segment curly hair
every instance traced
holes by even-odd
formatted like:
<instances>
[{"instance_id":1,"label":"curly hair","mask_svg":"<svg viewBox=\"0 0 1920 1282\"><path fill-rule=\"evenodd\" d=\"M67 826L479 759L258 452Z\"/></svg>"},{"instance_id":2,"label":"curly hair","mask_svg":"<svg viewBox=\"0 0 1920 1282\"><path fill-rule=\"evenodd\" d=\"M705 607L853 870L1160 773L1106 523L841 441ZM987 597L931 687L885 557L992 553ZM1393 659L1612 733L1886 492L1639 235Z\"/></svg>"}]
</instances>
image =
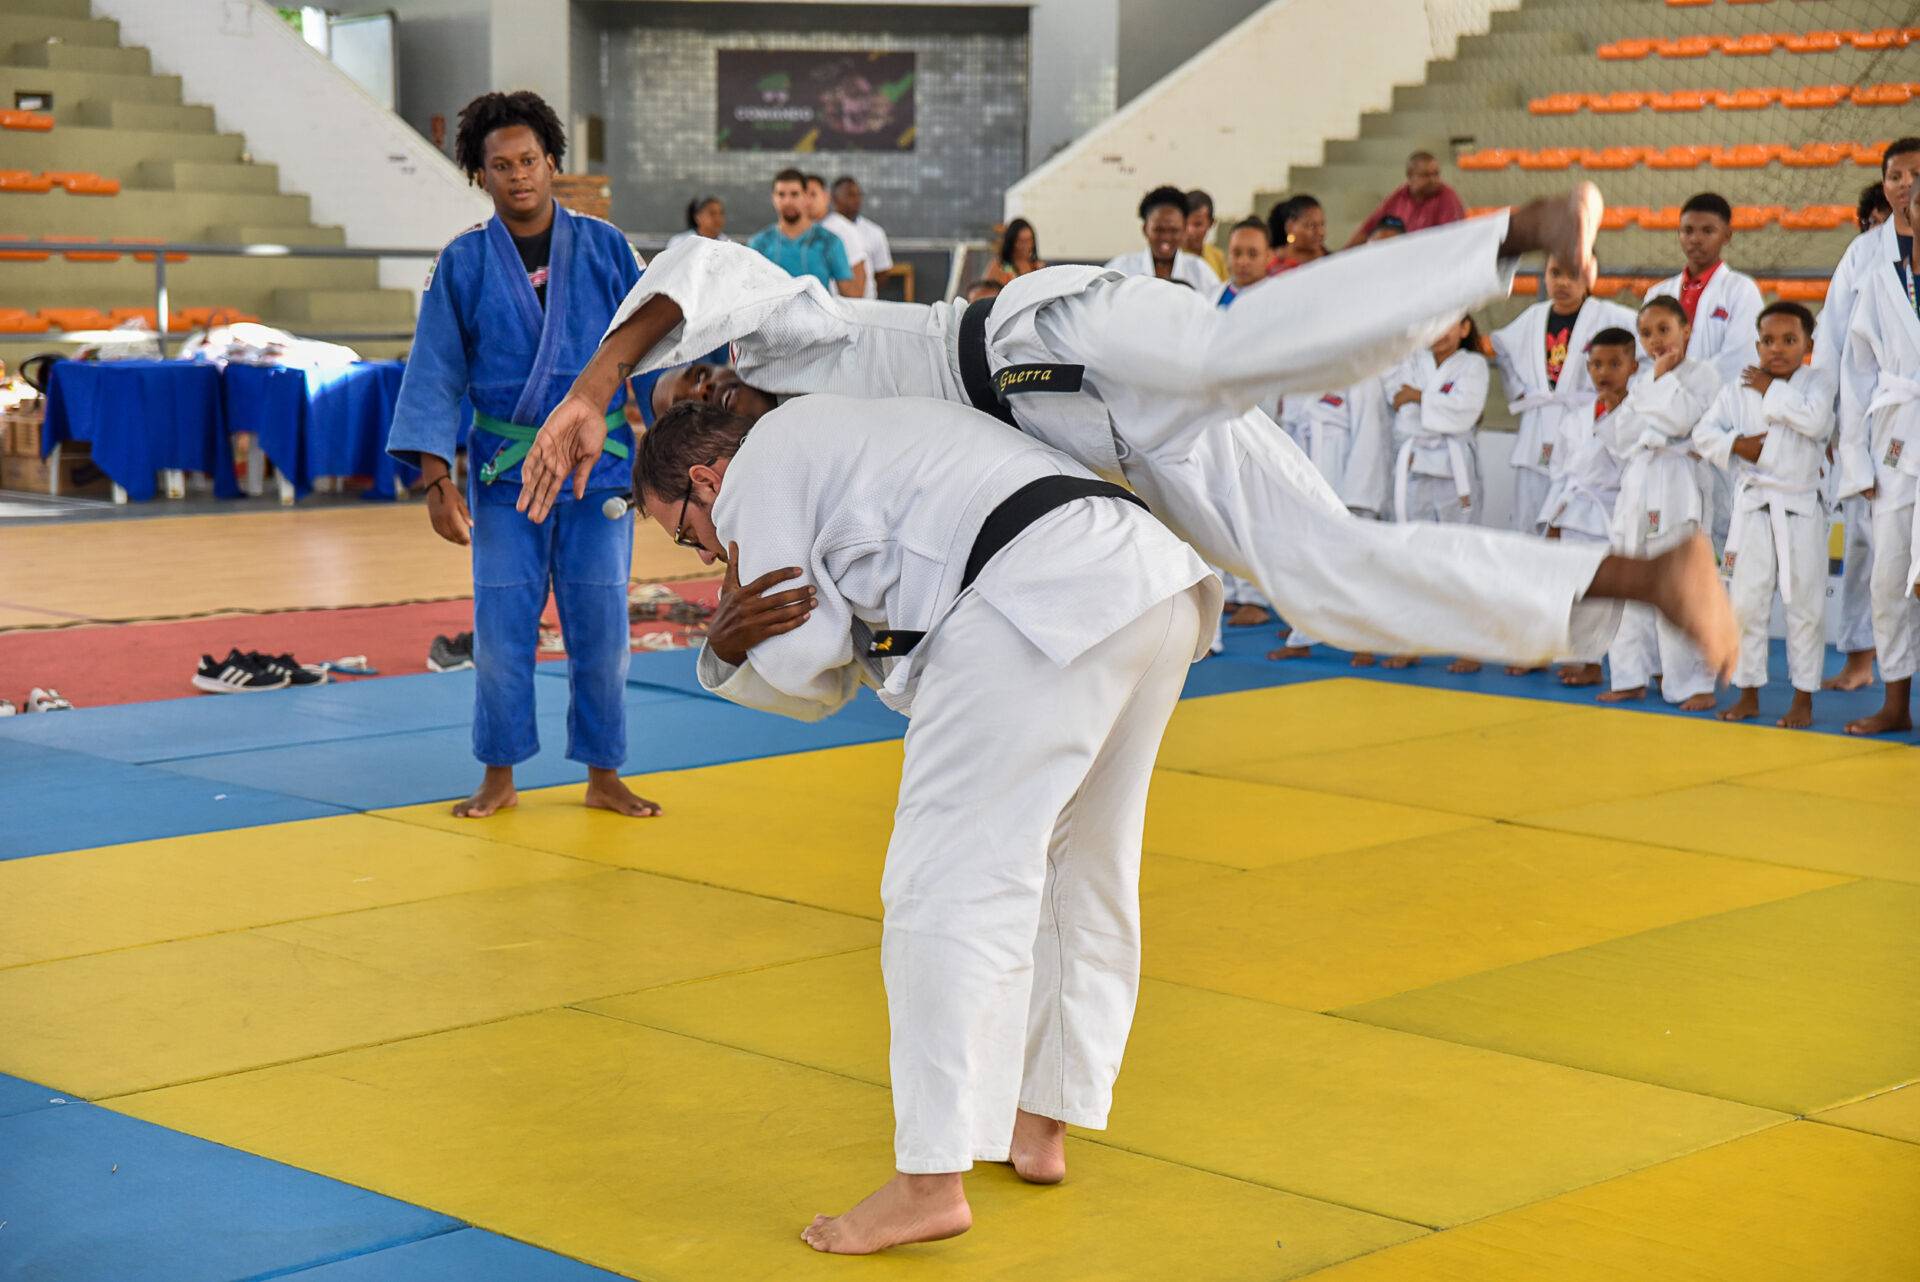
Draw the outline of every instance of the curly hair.
<instances>
[{"instance_id":1,"label":"curly hair","mask_svg":"<svg viewBox=\"0 0 1920 1282\"><path fill-rule=\"evenodd\" d=\"M533 92L524 90L511 93L491 92L472 99L459 113L454 152L456 163L472 178L485 169L485 140L493 131L523 125L532 130L544 150L557 165L565 156L565 133L559 118L546 101Z\"/></svg>"}]
</instances>

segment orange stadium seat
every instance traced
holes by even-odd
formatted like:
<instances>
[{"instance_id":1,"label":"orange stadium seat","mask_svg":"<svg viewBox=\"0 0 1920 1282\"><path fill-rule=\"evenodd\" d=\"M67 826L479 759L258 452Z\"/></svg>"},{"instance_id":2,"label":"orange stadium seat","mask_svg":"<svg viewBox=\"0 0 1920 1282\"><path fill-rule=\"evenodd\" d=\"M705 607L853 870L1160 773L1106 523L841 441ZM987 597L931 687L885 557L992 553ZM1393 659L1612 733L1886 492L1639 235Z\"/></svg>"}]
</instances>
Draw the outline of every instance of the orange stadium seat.
<instances>
[{"instance_id":1,"label":"orange stadium seat","mask_svg":"<svg viewBox=\"0 0 1920 1282\"><path fill-rule=\"evenodd\" d=\"M1720 169L1754 169L1766 167L1773 159L1772 151L1765 145L1746 144L1729 147L1715 147L1709 161L1712 167Z\"/></svg>"},{"instance_id":2,"label":"orange stadium seat","mask_svg":"<svg viewBox=\"0 0 1920 1282\"><path fill-rule=\"evenodd\" d=\"M47 261L50 257L50 252L42 250L0 250L0 261ZM0 242L23 242L31 238L18 234L0 234Z\"/></svg>"},{"instance_id":3,"label":"orange stadium seat","mask_svg":"<svg viewBox=\"0 0 1920 1282\"><path fill-rule=\"evenodd\" d=\"M45 132L52 130L55 122L51 115L24 110L12 109L0 109L0 128L22 131Z\"/></svg>"},{"instance_id":4,"label":"orange stadium seat","mask_svg":"<svg viewBox=\"0 0 1920 1282\"><path fill-rule=\"evenodd\" d=\"M1854 49L1874 51L1905 47L1909 40L1906 28L1883 28L1870 31L1854 31L1846 33L1849 42Z\"/></svg>"},{"instance_id":5,"label":"orange stadium seat","mask_svg":"<svg viewBox=\"0 0 1920 1282\"><path fill-rule=\"evenodd\" d=\"M1839 31L1823 30L1803 33L1774 33L1780 46L1793 53L1837 52L1846 43L1845 34Z\"/></svg>"},{"instance_id":6,"label":"orange stadium seat","mask_svg":"<svg viewBox=\"0 0 1920 1282\"><path fill-rule=\"evenodd\" d=\"M1701 7L1711 5L1715 0L1666 0L1667 7Z\"/></svg>"},{"instance_id":7,"label":"orange stadium seat","mask_svg":"<svg viewBox=\"0 0 1920 1282\"><path fill-rule=\"evenodd\" d=\"M70 194L107 196L119 194L120 182L90 172L74 171L47 171L41 176L62 187Z\"/></svg>"},{"instance_id":8,"label":"orange stadium seat","mask_svg":"<svg viewBox=\"0 0 1920 1282\"><path fill-rule=\"evenodd\" d=\"M1644 59L1653 51L1654 41L1646 39L1630 39L1616 41L1598 46L1596 53L1601 60L1615 61Z\"/></svg>"},{"instance_id":9,"label":"orange stadium seat","mask_svg":"<svg viewBox=\"0 0 1920 1282\"><path fill-rule=\"evenodd\" d=\"M1876 168L1881 166L1886 150L1889 145L1889 141L1882 141L1870 144L1858 144L1851 148L1853 162L1856 166Z\"/></svg>"},{"instance_id":10,"label":"orange stadium seat","mask_svg":"<svg viewBox=\"0 0 1920 1282\"><path fill-rule=\"evenodd\" d=\"M1673 231L1679 228L1681 217L1681 210L1679 206L1665 206L1657 209L1649 208L1640 210L1638 221L1641 229L1652 231Z\"/></svg>"},{"instance_id":11,"label":"orange stadium seat","mask_svg":"<svg viewBox=\"0 0 1920 1282\"><path fill-rule=\"evenodd\" d=\"M1710 156L1713 148L1694 145L1676 145L1659 150L1647 149L1645 164L1656 170L1688 170L1696 168Z\"/></svg>"},{"instance_id":12,"label":"orange stadium seat","mask_svg":"<svg viewBox=\"0 0 1920 1282\"><path fill-rule=\"evenodd\" d=\"M237 308L200 306L186 308L173 315L175 328L195 328L210 327L217 324L258 323L260 317Z\"/></svg>"},{"instance_id":13,"label":"orange stadium seat","mask_svg":"<svg viewBox=\"0 0 1920 1282\"><path fill-rule=\"evenodd\" d=\"M1782 164L1791 168L1817 168L1834 167L1852 159L1853 145L1819 142L1807 142L1796 148L1787 149L1778 156Z\"/></svg>"},{"instance_id":14,"label":"orange stadium seat","mask_svg":"<svg viewBox=\"0 0 1920 1282\"><path fill-rule=\"evenodd\" d=\"M1455 162L1461 170L1471 172L1497 171L1506 169L1513 161L1516 153L1500 149L1482 149L1460 155Z\"/></svg>"},{"instance_id":15,"label":"orange stadium seat","mask_svg":"<svg viewBox=\"0 0 1920 1282\"><path fill-rule=\"evenodd\" d=\"M1770 0L1728 0L1728 3L1735 4L1764 3L1770 2Z\"/></svg>"},{"instance_id":16,"label":"orange stadium seat","mask_svg":"<svg viewBox=\"0 0 1920 1282\"><path fill-rule=\"evenodd\" d=\"M1847 85L1824 85L1782 90L1779 99L1780 106L1797 109L1826 109L1834 107L1846 100L1850 92L1860 92Z\"/></svg>"},{"instance_id":17,"label":"orange stadium seat","mask_svg":"<svg viewBox=\"0 0 1920 1282\"><path fill-rule=\"evenodd\" d=\"M1516 273L1511 289L1510 296L1515 297L1535 296L1540 292L1542 282L1541 275L1537 273Z\"/></svg>"},{"instance_id":18,"label":"orange stadium seat","mask_svg":"<svg viewBox=\"0 0 1920 1282\"><path fill-rule=\"evenodd\" d=\"M1626 291L1629 285L1629 278L1603 275L1596 278L1590 292L1597 297L1608 298L1616 296Z\"/></svg>"},{"instance_id":19,"label":"orange stadium seat","mask_svg":"<svg viewBox=\"0 0 1920 1282\"><path fill-rule=\"evenodd\" d=\"M0 192L9 192L31 194L40 194L50 192L53 185L52 180L43 175L17 170L0 170Z\"/></svg>"},{"instance_id":20,"label":"orange stadium seat","mask_svg":"<svg viewBox=\"0 0 1920 1282\"><path fill-rule=\"evenodd\" d=\"M1515 162L1520 169L1527 171L1557 171L1569 169L1581 154L1574 148L1544 148L1530 151L1522 150L1515 153Z\"/></svg>"},{"instance_id":21,"label":"orange stadium seat","mask_svg":"<svg viewBox=\"0 0 1920 1282\"><path fill-rule=\"evenodd\" d=\"M1624 230L1636 225L1641 217L1646 211L1644 207L1624 205L1609 205L1604 208L1600 224L1601 229L1611 231Z\"/></svg>"},{"instance_id":22,"label":"orange stadium seat","mask_svg":"<svg viewBox=\"0 0 1920 1282\"><path fill-rule=\"evenodd\" d=\"M38 315L53 328L65 331L110 328L111 324L109 316L99 309L88 307L50 307L40 309Z\"/></svg>"},{"instance_id":23,"label":"orange stadium seat","mask_svg":"<svg viewBox=\"0 0 1920 1282\"><path fill-rule=\"evenodd\" d=\"M1767 279L1758 282L1763 292L1771 293L1782 301L1807 302L1824 302L1830 282L1822 280L1795 280Z\"/></svg>"},{"instance_id":24,"label":"orange stadium seat","mask_svg":"<svg viewBox=\"0 0 1920 1282\"><path fill-rule=\"evenodd\" d=\"M1638 92L1623 91L1600 95L1590 95L1588 102L1588 109L1598 114L1626 114L1639 111L1646 105L1648 95Z\"/></svg>"},{"instance_id":25,"label":"orange stadium seat","mask_svg":"<svg viewBox=\"0 0 1920 1282\"><path fill-rule=\"evenodd\" d=\"M1688 36L1675 39L1659 39L1654 42L1654 49L1661 58L1680 59L1704 57L1716 50L1719 46L1720 37L1702 36Z\"/></svg>"},{"instance_id":26,"label":"orange stadium seat","mask_svg":"<svg viewBox=\"0 0 1920 1282\"><path fill-rule=\"evenodd\" d=\"M48 323L36 316L17 309L0 309L0 333L9 334L34 334L46 332L49 327Z\"/></svg>"},{"instance_id":27,"label":"orange stadium seat","mask_svg":"<svg viewBox=\"0 0 1920 1282\"><path fill-rule=\"evenodd\" d=\"M1786 207L1781 205L1735 205L1733 209L1732 225L1735 231L1748 231L1759 230L1773 224L1787 212Z\"/></svg>"},{"instance_id":28,"label":"orange stadium seat","mask_svg":"<svg viewBox=\"0 0 1920 1282\"><path fill-rule=\"evenodd\" d=\"M120 251L101 250L73 250L63 251L63 258L73 262L117 262L121 256ZM97 243L97 237L81 235L62 236L62 239L72 242L89 243Z\"/></svg>"},{"instance_id":29,"label":"orange stadium seat","mask_svg":"<svg viewBox=\"0 0 1920 1282\"><path fill-rule=\"evenodd\" d=\"M140 320L150 327L156 327L156 310L151 307L122 307L109 310L109 317L112 324L118 325L131 320Z\"/></svg>"},{"instance_id":30,"label":"orange stadium seat","mask_svg":"<svg viewBox=\"0 0 1920 1282\"><path fill-rule=\"evenodd\" d=\"M1475 206L1466 208L1466 217L1473 218L1493 215L1506 211L1511 206Z\"/></svg>"},{"instance_id":31,"label":"orange stadium seat","mask_svg":"<svg viewBox=\"0 0 1920 1282\"><path fill-rule=\"evenodd\" d=\"M1719 49L1722 54L1730 56L1754 56L1769 55L1773 53L1777 43L1774 36L1764 33L1750 33L1746 35L1719 37Z\"/></svg>"},{"instance_id":32,"label":"orange stadium seat","mask_svg":"<svg viewBox=\"0 0 1920 1282\"><path fill-rule=\"evenodd\" d=\"M1778 98L1780 91L1776 89L1750 88L1728 92L1722 91L1714 93L1715 106L1721 110L1757 110L1772 106Z\"/></svg>"},{"instance_id":33,"label":"orange stadium seat","mask_svg":"<svg viewBox=\"0 0 1920 1282\"><path fill-rule=\"evenodd\" d=\"M1834 229L1851 225L1855 217L1853 206L1837 204L1814 204L1783 214L1778 221L1782 229L1812 231Z\"/></svg>"},{"instance_id":34,"label":"orange stadium seat","mask_svg":"<svg viewBox=\"0 0 1920 1282\"><path fill-rule=\"evenodd\" d=\"M1709 103L1719 91L1707 90L1682 90L1670 92L1657 92L1648 95L1648 104L1655 112L1698 112Z\"/></svg>"},{"instance_id":35,"label":"orange stadium seat","mask_svg":"<svg viewBox=\"0 0 1920 1282\"><path fill-rule=\"evenodd\" d=\"M1561 93L1530 100L1528 107L1530 114L1541 116L1553 116L1577 114L1588 102L1588 95L1579 93Z\"/></svg>"},{"instance_id":36,"label":"orange stadium seat","mask_svg":"<svg viewBox=\"0 0 1920 1282\"><path fill-rule=\"evenodd\" d=\"M1597 150L1587 149L1580 153L1579 163L1584 170L1609 171L1630 169L1640 164L1646 149L1635 146L1615 146Z\"/></svg>"},{"instance_id":37,"label":"orange stadium seat","mask_svg":"<svg viewBox=\"0 0 1920 1282\"><path fill-rule=\"evenodd\" d=\"M1860 86L1852 88L1849 95L1853 104L1859 106L1897 106L1906 105L1914 95L1911 86L1904 84L1884 84L1873 86Z\"/></svg>"},{"instance_id":38,"label":"orange stadium seat","mask_svg":"<svg viewBox=\"0 0 1920 1282\"><path fill-rule=\"evenodd\" d=\"M115 237L110 240L112 244L126 246L155 245L165 243L157 238L137 238ZM184 253L170 252L165 256L168 263L179 263L189 261L190 256ZM136 261L150 263L156 259L155 252L134 252L133 257Z\"/></svg>"}]
</instances>

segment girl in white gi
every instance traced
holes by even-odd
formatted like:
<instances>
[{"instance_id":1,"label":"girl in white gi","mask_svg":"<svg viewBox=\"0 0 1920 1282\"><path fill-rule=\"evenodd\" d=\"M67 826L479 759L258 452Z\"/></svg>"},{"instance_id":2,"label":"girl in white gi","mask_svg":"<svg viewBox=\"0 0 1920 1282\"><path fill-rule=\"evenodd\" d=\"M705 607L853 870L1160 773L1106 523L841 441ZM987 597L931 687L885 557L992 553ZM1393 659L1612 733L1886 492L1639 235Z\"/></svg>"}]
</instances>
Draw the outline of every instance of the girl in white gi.
<instances>
[{"instance_id":1,"label":"girl in white gi","mask_svg":"<svg viewBox=\"0 0 1920 1282\"><path fill-rule=\"evenodd\" d=\"M972 1222L961 1179L975 1161L1007 1161L1034 1183L1064 1178L1066 1124L1103 1129L1135 1007L1140 961L1138 886L1145 807L1153 761L1191 662L1202 655L1222 598L1207 567L1122 489L972 409L941 401L804 396L779 407L734 383L730 410L696 402L673 407L644 439L635 484L648 515L709 562L727 560L727 580L697 666L704 687L744 705L809 720L833 713L865 683L910 719L896 818L883 872L882 974L889 999L896 1176L846 1214L818 1217L801 1234L815 1250L855 1255L964 1233Z\"/></svg>"},{"instance_id":2,"label":"girl in white gi","mask_svg":"<svg viewBox=\"0 0 1920 1282\"><path fill-rule=\"evenodd\" d=\"M1627 417L1616 413L1624 401L1637 366L1635 337L1628 329L1616 327L1600 330L1589 342L1583 362L1592 392L1570 399L1554 428L1558 436L1555 453L1562 461L1561 475L1543 502L1542 515L1548 538L1593 544L1610 545L1622 464L1631 443L1620 430ZM1599 663L1575 663L1562 666L1558 677L1564 686L1598 685L1603 675Z\"/></svg>"},{"instance_id":3,"label":"girl in white gi","mask_svg":"<svg viewBox=\"0 0 1920 1282\"><path fill-rule=\"evenodd\" d=\"M1525 532L1539 531L1548 488L1565 460L1555 458L1560 422L1577 400L1590 397L1594 390L1586 374L1586 354L1595 334L1610 327L1633 331L1634 313L1626 307L1590 297L1586 278L1550 255L1543 271L1548 300L1531 306L1511 323L1489 336L1511 413L1519 418L1510 464L1514 470L1513 528Z\"/></svg>"},{"instance_id":4,"label":"girl in white gi","mask_svg":"<svg viewBox=\"0 0 1920 1282\"><path fill-rule=\"evenodd\" d=\"M601 429L580 407L627 368L663 369L730 341L745 380L775 393L914 394L973 404L1066 453L1101 477L1125 480L1208 561L1256 582L1282 614L1333 645L1482 654L1529 662L1602 651L1618 617L1607 598L1623 589L1594 549L1560 548L1470 527L1414 528L1356 521L1296 447L1255 407L1278 395L1351 385L1433 338L1434 322L1511 288L1503 255L1546 248L1587 264L1601 202L1587 183L1569 196L1364 247L1268 281L1221 311L1190 290L1080 267L1045 268L1015 280L997 299L932 307L836 300L723 243L687 242L654 261L576 385L577 402L551 413L529 464L542 479L524 509L537 519L568 477L597 456ZM1730 608L1704 591L1712 570L1690 554L1661 571L1680 576L1675 601L1702 604L1690 621L1730 663L1735 637ZM718 394L690 369L691 396Z\"/></svg>"},{"instance_id":5,"label":"girl in white gi","mask_svg":"<svg viewBox=\"0 0 1920 1282\"><path fill-rule=\"evenodd\" d=\"M1703 459L1733 475L1733 516L1722 568L1731 572L1732 599L1741 630L1740 656L1734 679L1741 694L1719 719L1738 722L1758 715L1759 691L1767 679L1770 611L1776 587L1785 610L1790 678L1795 692L1780 727L1805 728L1812 724L1812 693L1820 687L1824 654L1824 611L1827 571L1827 520L1820 492L1827 445L1834 428L1833 383L1804 364L1811 350L1814 321L1810 311L1795 302L1775 302L1760 312L1758 364L1744 369L1739 386L1724 387L1692 436Z\"/></svg>"},{"instance_id":6,"label":"girl in white gi","mask_svg":"<svg viewBox=\"0 0 1920 1282\"><path fill-rule=\"evenodd\" d=\"M1708 508L1701 461L1691 450L1691 433L1720 390L1721 380L1711 366L1688 358L1690 330L1681 303L1667 295L1648 298L1637 321L1642 346L1654 363L1634 381L1615 430L1628 442L1612 532L1614 549L1627 555L1652 554L1692 542L1705 524ZM1725 674L1724 666L1708 660L1682 630L1644 610L1629 607L1608 654L1612 688L1598 697L1603 703L1645 698L1647 685L1658 674L1664 699L1690 712L1712 709L1716 676Z\"/></svg>"},{"instance_id":7,"label":"girl in white gi","mask_svg":"<svg viewBox=\"0 0 1920 1282\"><path fill-rule=\"evenodd\" d=\"M1835 462L1841 470L1840 496L1863 495L1871 504L1873 559L1871 586L1875 643L1885 694L1881 710L1847 724L1848 733L1867 735L1911 730L1911 685L1920 651L1920 603L1913 597L1917 470L1915 455L1920 449L1920 290L1915 289L1920 251L1910 248L1905 260L1884 261L1864 273L1847 336L1841 386L1840 439ZM1910 221L1920 209L1920 184L1912 184L1907 208Z\"/></svg>"},{"instance_id":8,"label":"girl in white gi","mask_svg":"<svg viewBox=\"0 0 1920 1282\"><path fill-rule=\"evenodd\" d=\"M1431 522L1444 525L1477 523L1481 494L1475 440L1489 388L1489 365L1478 349L1481 337L1471 316L1465 316L1444 331L1428 350L1414 353L1381 378L1381 391L1392 411L1393 469L1393 510L1399 523ZM1415 654L1401 652L1383 661L1384 668L1404 668L1418 662ZM1471 673L1480 669L1478 660L1461 657L1448 666L1448 672Z\"/></svg>"}]
</instances>

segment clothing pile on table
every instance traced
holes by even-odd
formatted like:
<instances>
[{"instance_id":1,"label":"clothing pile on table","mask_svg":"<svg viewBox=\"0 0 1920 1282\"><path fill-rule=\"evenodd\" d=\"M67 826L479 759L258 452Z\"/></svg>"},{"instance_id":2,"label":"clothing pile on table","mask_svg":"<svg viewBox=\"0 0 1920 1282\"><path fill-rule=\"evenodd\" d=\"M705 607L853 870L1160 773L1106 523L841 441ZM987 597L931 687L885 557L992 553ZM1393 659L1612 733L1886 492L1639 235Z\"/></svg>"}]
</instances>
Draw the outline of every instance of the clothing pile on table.
<instances>
[{"instance_id":1,"label":"clothing pile on table","mask_svg":"<svg viewBox=\"0 0 1920 1282\"><path fill-rule=\"evenodd\" d=\"M231 324L217 325L190 335L181 346L177 359L199 361L223 365L233 363L309 369L347 366L361 359L353 349L335 344L300 338L275 328L252 322L236 322Z\"/></svg>"}]
</instances>

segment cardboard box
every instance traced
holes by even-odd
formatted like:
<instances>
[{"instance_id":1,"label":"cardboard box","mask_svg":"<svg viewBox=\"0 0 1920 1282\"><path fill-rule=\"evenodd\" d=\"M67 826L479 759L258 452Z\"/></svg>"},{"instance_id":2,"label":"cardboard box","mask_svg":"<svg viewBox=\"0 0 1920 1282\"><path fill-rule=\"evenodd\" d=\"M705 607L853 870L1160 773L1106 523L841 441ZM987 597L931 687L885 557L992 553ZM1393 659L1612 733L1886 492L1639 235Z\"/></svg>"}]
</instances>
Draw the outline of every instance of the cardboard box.
<instances>
[{"instance_id":1,"label":"cardboard box","mask_svg":"<svg viewBox=\"0 0 1920 1282\"><path fill-rule=\"evenodd\" d=\"M37 456L39 452L41 423L43 418L43 402L35 401L31 409L19 408L0 415L0 456Z\"/></svg>"},{"instance_id":2,"label":"cardboard box","mask_svg":"<svg viewBox=\"0 0 1920 1282\"><path fill-rule=\"evenodd\" d=\"M67 442L63 445L58 462L58 494L63 497L90 498L109 498L112 492L112 482L92 461L87 447L82 443ZM0 488L43 494L54 493L54 460L10 455L0 458Z\"/></svg>"}]
</instances>

